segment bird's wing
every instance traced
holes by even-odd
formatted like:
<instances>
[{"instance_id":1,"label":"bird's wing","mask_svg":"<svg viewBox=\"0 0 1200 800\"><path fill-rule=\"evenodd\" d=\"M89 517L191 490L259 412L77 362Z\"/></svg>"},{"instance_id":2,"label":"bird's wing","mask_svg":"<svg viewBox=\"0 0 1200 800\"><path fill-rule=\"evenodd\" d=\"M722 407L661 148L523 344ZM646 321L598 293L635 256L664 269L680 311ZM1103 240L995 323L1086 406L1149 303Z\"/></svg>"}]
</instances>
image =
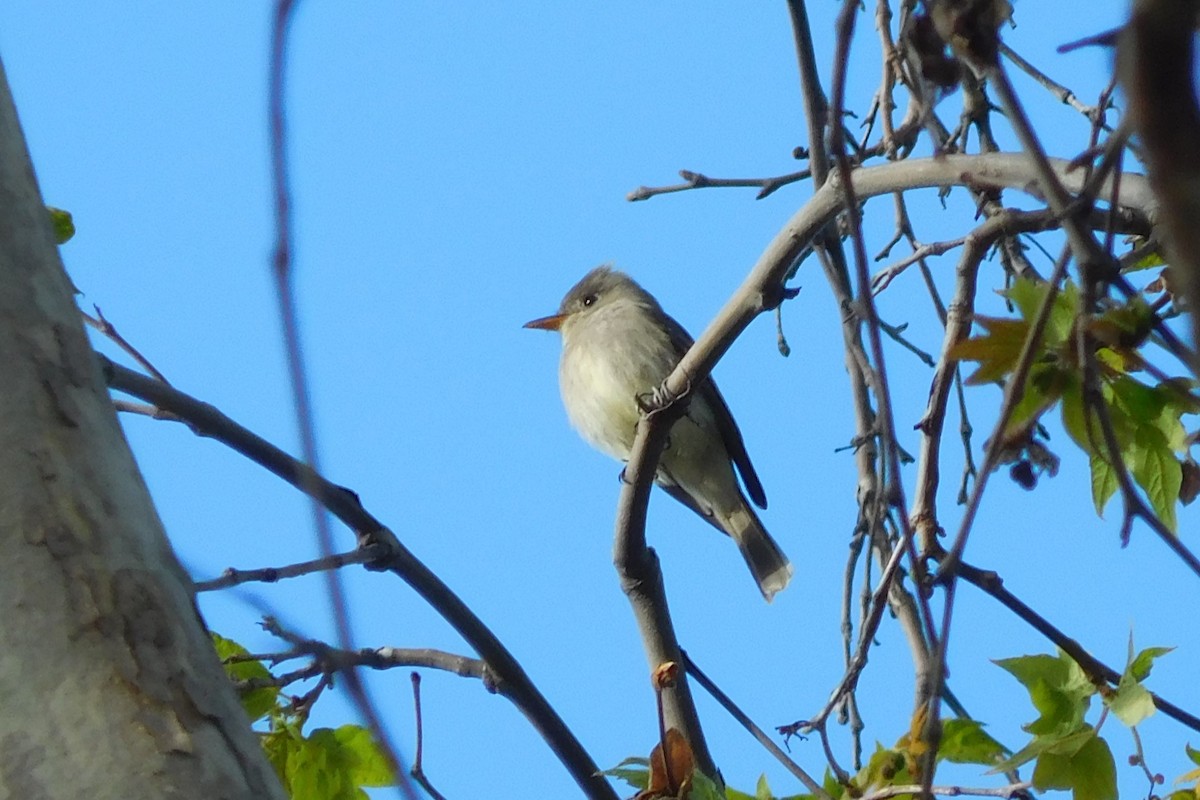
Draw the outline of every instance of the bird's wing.
<instances>
[{"instance_id":1,"label":"bird's wing","mask_svg":"<svg viewBox=\"0 0 1200 800\"><path fill-rule=\"evenodd\" d=\"M658 480L657 485L682 504L690 509L718 530L727 535L730 534L722 526L711 510L700 505L684 490L677 483L668 483Z\"/></svg>"},{"instance_id":2,"label":"bird's wing","mask_svg":"<svg viewBox=\"0 0 1200 800\"><path fill-rule=\"evenodd\" d=\"M749 457L743 438L731 412L713 379L709 376L699 387L693 387L707 402L713 413L717 427L727 452L740 474L750 499L760 508L767 509L767 501L764 490ZM693 339L679 323L665 314L672 343L677 352L678 358L682 358L693 343Z\"/></svg>"}]
</instances>

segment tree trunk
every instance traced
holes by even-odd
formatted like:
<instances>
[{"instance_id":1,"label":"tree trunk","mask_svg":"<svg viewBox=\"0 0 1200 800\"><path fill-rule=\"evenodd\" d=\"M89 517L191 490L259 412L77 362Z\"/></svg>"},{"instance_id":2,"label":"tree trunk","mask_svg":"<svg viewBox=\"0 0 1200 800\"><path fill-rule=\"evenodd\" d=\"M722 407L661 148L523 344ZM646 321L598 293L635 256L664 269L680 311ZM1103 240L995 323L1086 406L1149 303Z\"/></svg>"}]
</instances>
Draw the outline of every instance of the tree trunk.
<instances>
[{"instance_id":1,"label":"tree trunk","mask_svg":"<svg viewBox=\"0 0 1200 800\"><path fill-rule=\"evenodd\" d=\"M4 74L0 65L0 798L122 798L284 798L216 657L193 601L190 581L177 562L122 433L74 304L72 286L62 268Z\"/></svg>"}]
</instances>

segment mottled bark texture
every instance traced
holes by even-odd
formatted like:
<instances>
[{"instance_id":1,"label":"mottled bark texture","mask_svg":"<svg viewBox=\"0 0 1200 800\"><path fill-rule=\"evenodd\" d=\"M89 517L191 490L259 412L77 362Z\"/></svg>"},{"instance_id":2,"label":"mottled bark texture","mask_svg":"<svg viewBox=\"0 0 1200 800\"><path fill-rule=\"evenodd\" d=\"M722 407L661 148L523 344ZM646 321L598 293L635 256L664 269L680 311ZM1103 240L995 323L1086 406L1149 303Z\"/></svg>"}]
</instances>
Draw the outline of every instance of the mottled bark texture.
<instances>
[{"instance_id":1,"label":"mottled bark texture","mask_svg":"<svg viewBox=\"0 0 1200 800\"><path fill-rule=\"evenodd\" d=\"M3 72L0 66L0 798L90 798L284 798L219 665L192 600L189 579L177 563L121 431L75 308L71 283L63 271Z\"/></svg>"}]
</instances>

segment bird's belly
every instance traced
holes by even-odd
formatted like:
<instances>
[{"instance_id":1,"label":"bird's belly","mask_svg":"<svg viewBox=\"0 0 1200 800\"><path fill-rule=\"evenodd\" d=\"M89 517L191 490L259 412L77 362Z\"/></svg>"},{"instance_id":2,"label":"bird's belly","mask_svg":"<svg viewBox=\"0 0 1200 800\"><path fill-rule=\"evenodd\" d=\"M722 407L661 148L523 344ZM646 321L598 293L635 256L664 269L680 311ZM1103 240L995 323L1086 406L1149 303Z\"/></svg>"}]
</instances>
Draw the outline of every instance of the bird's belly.
<instances>
[{"instance_id":1,"label":"bird's belly","mask_svg":"<svg viewBox=\"0 0 1200 800\"><path fill-rule=\"evenodd\" d=\"M628 459L640 416L637 397L653 390L666 376L665 370L661 376L652 375L646 369L634 370L627 369L604 357L597 358L586 352L580 352L570 359L564 359L560 368L560 389L572 425L591 445L615 458L624 461Z\"/></svg>"}]
</instances>

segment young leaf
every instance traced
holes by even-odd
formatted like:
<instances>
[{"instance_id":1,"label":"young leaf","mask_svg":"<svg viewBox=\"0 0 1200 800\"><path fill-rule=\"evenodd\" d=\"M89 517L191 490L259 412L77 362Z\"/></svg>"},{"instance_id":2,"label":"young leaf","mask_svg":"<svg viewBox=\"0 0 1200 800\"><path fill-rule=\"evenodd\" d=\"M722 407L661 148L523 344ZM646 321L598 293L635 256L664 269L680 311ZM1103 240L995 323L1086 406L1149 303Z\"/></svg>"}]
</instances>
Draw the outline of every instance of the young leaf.
<instances>
[{"instance_id":1,"label":"young leaf","mask_svg":"<svg viewBox=\"0 0 1200 800\"><path fill-rule=\"evenodd\" d=\"M339 752L339 760L350 780L358 787L381 787L395 785L396 776L382 750L371 736L369 730L360 725L346 724L331 732Z\"/></svg>"},{"instance_id":2,"label":"young leaf","mask_svg":"<svg viewBox=\"0 0 1200 800\"><path fill-rule=\"evenodd\" d=\"M1155 660L1160 657L1169 653L1176 648L1170 647L1150 647L1142 650L1132 659L1126 669L1126 673L1131 675L1139 682L1145 680L1150 674Z\"/></svg>"},{"instance_id":3,"label":"young leaf","mask_svg":"<svg viewBox=\"0 0 1200 800\"><path fill-rule=\"evenodd\" d=\"M1156 250L1148 253L1135 262L1131 265L1124 268L1123 272L1133 272L1163 266L1166 264L1161 254Z\"/></svg>"},{"instance_id":4,"label":"young leaf","mask_svg":"<svg viewBox=\"0 0 1200 800\"><path fill-rule=\"evenodd\" d=\"M1092 496L1097 515L1102 517L1105 506L1118 489L1118 482L1115 470L1104 458L1094 453L1090 458Z\"/></svg>"},{"instance_id":5,"label":"young leaf","mask_svg":"<svg viewBox=\"0 0 1200 800\"><path fill-rule=\"evenodd\" d=\"M728 800L718 787L708 776L696 769L691 775L690 790L686 795L689 800Z\"/></svg>"},{"instance_id":6,"label":"young leaf","mask_svg":"<svg viewBox=\"0 0 1200 800\"><path fill-rule=\"evenodd\" d=\"M955 763L967 763L991 766L1004 758L1007 749L984 731L982 723L975 720L963 719L948 719L943 721L941 742L938 752L938 760L945 760Z\"/></svg>"},{"instance_id":7,"label":"young leaf","mask_svg":"<svg viewBox=\"0 0 1200 800\"><path fill-rule=\"evenodd\" d=\"M970 385L980 385L998 381L1012 371L1017 361L1029 328L1028 321L986 317L979 316L974 320L987 331L985 335L956 343L949 351L949 356L956 360L969 360L979 362L979 369L965 381Z\"/></svg>"},{"instance_id":8,"label":"young leaf","mask_svg":"<svg viewBox=\"0 0 1200 800\"><path fill-rule=\"evenodd\" d=\"M1043 349L1055 349L1068 339L1073 327L1079 303L1079 291L1077 286L1068 281L1056 295L1044 336ZM1016 305L1021 317L1031 323L1036 317L1049 289L1047 284L1039 283L1026 279L1017 279L1003 294Z\"/></svg>"},{"instance_id":9,"label":"young leaf","mask_svg":"<svg viewBox=\"0 0 1200 800\"><path fill-rule=\"evenodd\" d=\"M1135 480L1145 493L1153 510L1171 531L1176 531L1176 506L1182 481L1182 469L1179 461L1167 443L1161 431L1148 426L1141 426L1138 431L1130 459L1130 468Z\"/></svg>"},{"instance_id":10,"label":"young leaf","mask_svg":"<svg viewBox=\"0 0 1200 800\"><path fill-rule=\"evenodd\" d=\"M1048 750L1039 757L1032 776L1033 785L1039 790L1054 789L1070 789L1074 800L1116 800L1116 767L1111 751L1105 741L1089 729L1086 736L1080 736L1082 743L1072 742L1070 747L1061 752Z\"/></svg>"},{"instance_id":11,"label":"young leaf","mask_svg":"<svg viewBox=\"0 0 1200 800\"><path fill-rule=\"evenodd\" d=\"M614 767L600 773L604 775L617 778L638 789L643 790L649 786L649 760L641 757L628 757Z\"/></svg>"},{"instance_id":12,"label":"young leaf","mask_svg":"<svg viewBox=\"0 0 1200 800\"><path fill-rule=\"evenodd\" d=\"M265 680L272 677L267 667L260 660L225 663L230 657L247 655L248 651L241 644L211 632L214 646L228 676L234 681ZM278 687L269 686L240 692L240 702L252 722L261 719L275 708L279 691Z\"/></svg>"},{"instance_id":13,"label":"young leaf","mask_svg":"<svg viewBox=\"0 0 1200 800\"><path fill-rule=\"evenodd\" d=\"M1035 735L1072 732L1079 729L1089 705L1090 697L1097 691L1075 662L1063 653L1056 657L1048 655L1033 655L1001 660L996 663L1015 677L1026 687L1035 706L1040 713L1040 718L1023 727Z\"/></svg>"},{"instance_id":14,"label":"young leaf","mask_svg":"<svg viewBox=\"0 0 1200 800\"><path fill-rule=\"evenodd\" d=\"M51 206L46 207L50 215L53 233L57 244L63 244L72 238L76 234L76 230L71 213L62 209Z\"/></svg>"},{"instance_id":15,"label":"young leaf","mask_svg":"<svg viewBox=\"0 0 1200 800\"><path fill-rule=\"evenodd\" d=\"M1154 713L1155 707L1152 696L1148 690L1127 675L1122 677L1116 691L1105 698L1105 703L1124 724L1130 727L1136 726Z\"/></svg>"}]
</instances>

